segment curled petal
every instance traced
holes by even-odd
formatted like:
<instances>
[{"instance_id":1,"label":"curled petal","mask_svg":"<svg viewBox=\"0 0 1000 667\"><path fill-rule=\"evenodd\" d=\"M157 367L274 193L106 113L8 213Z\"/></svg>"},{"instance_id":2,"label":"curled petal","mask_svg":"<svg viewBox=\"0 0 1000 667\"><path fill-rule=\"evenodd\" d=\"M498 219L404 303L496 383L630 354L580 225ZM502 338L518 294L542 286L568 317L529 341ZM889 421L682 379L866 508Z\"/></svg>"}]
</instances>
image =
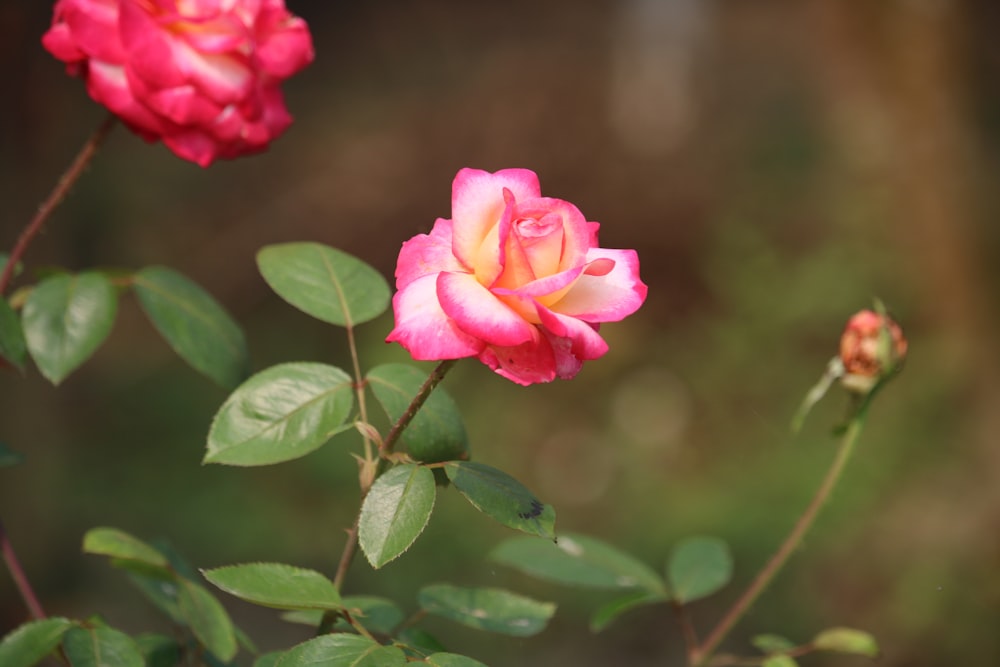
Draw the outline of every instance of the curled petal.
<instances>
[{"instance_id":1,"label":"curled petal","mask_svg":"<svg viewBox=\"0 0 1000 667\"><path fill-rule=\"evenodd\" d=\"M608 351L608 345L596 330L595 326L575 318L556 313L539 305L538 310L539 318L545 330L559 338L570 341L568 351L579 360L591 360L599 358Z\"/></svg>"},{"instance_id":2,"label":"curled petal","mask_svg":"<svg viewBox=\"0 0 1000 667\"><path fill-rule=\"evenodd\" d=\"M401 289L417 278L430 274L436 274L443 271L460 272L464 270L462 266L454 256L451 249L452 229L452 220L438 218L429 234L419 234L404 243L400 252L395 273L397 289Z\"/></svg>"},{"instance_id":3,"label":"curled petal","mask_svg":"<svg viewBox=\"0 0 1000 667\"><path fill-rule=\"evenodd\" d=\"M461 331L453 321L443 311L436 297L437 279L436 274L428 274L411 282L393 296L393 308L395 315L395 326L387 338L387 342L398 342L417 360L454 359L477 355L485 348L484 342Z\"/></svg>"},{"instance_id":4,"label":"curled petal","mask_svg":"<svg viewBox=\"0 0 1000 667\"><path fill-rule=\"evenodd\" d=\"M535 327L526 321L515 311L496 297L488 290L476 281L475 277L469 274L453 272L443 272L437 275L437 297L444 312L452 319L462 331L491 345L508 346L516 346L531 340L535 334Z\"/></svg>"},{"instance_id":5,"label":"curled petal","mask_svg":"<svg viewBox=\"0 0 1000 667\"><path fill-rule=\"evenodd\" d=\"M476 268L476 261L484 241L492 229L498 224L507 205L504 199L504 188L508 189L516 200L540 197L540 187L537 176L534 172L524 169L509 169L491 173L480 170L466 168L459 171L454 180L452 194L452 219L455 223L453 249L455 255L467 268Z\"/></svg>"},{"instance_id":6,"label":"curled petal","mask_svg":"<svg viewBox=\"0 0 1000 667\"><path fill-rule=\"evenodd\" d=\"M551 382L557 375L556 355L548 339L535 328L531 340L520 345L508 347L496 346L489 346L480 353L479 359L498 374L512 381L525 386L537 383Z\"/></svg>"},{"instance_id":7,"label":"curled petal","mask_svg":"<svg viewBox=\"0 0 1000 667\"><path fill-rule=\"evenodd\" d=\"M601 260L614 260L614 267L605 275L582 275L568 292L557 302L549 306L553 311L589 322L603 322L618 321L636 311L643 303L647 294L647 286L640 280L638 272L639 266L637 253L633 250L623 250L594 248L588 252L588 260L595 262Z\"/></svg>"}]
</instances>

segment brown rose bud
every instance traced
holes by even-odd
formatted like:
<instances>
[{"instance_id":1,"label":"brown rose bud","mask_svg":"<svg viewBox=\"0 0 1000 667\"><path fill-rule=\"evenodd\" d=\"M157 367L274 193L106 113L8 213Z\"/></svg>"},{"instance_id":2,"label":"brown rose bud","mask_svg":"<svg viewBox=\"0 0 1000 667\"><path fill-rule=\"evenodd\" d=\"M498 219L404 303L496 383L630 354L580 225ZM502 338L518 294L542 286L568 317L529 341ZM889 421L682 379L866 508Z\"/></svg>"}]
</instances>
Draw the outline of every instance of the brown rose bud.
<instances>
[{"instance_id":1,"label":"brown rose bud","mask_svg":"<svg viewBox=\"0 0 1000 667\"><path fill-rule=\"evenodd\" d=\"M868 393L880 379L896 371L905 357L907 350L907 342L900 327L889 317L870 310L862 310L851 317L842 335L840 345L840 357L844 370L841 382L847 389L860 393Z\"/></svg>"}]
</instances>

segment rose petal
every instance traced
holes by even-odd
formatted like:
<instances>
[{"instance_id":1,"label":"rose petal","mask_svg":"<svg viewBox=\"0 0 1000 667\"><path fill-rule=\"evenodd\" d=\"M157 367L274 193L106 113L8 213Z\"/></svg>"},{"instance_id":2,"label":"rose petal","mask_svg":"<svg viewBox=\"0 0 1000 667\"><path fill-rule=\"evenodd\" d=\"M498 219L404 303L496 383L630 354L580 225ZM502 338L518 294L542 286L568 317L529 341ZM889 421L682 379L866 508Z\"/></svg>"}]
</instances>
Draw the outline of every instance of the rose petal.
<instances>
[{"instance_id":1,"label":"rose petal","mask_svg":"<svg viewBox=\"0 0 1000 667\"><path fill-rule=\"evenodd\" d=\"M558 301L549 306L553 311L589 322L607 322L620 320L636 311L643 303L647 294L647 286L639 279L639 265L637 253L633 250L623 250L594 248L589 251L587 257L592 262L605 259L615 261L614 267L605 275L582 275L568 292Z\"/></svg>"},{"instance_id":2,"label":"rose petal","mask_svg":"<svg viewBox=\"0 0 1000 667\"><path fill-rule=\"evenodd\" d=\"M595 326L581 320L554 312L538 305L538 315L544 329L557 337L570 340L569 353L581 360L591 360L596 359L606 354L609 348L606 342L596 330Z\"/></svg>"},{"instance_id":3,"label":"rose petal","mask_svg":"<svg viewBox=\"0 0 1000 667\"><path fill-rule=\"evenodd\" d=\"M444 313L437 299L437 275L428 274L411 282L393 296L393 310L395 314L395 327L386 339L387 342L399 342L416 360L454 359L477 355L484 349L485 343L461 331L454 322Z\"/></svg>"},{"instance_id":4,"label":"rose petal","mask_svg":"<svg viewBox=\"0 0 1000 667\"><path fill-rule=\"evenodd\" d=\"M453 253L468 269L478 269L476 261L484 241L492 228L498 224L506 206L503 191L506 187L516 200L540 197L540 187L537 176L534 172L524 169L509 169L491 173L480 170L466 168L459 171L453 182L452 201L452 218L454 225Z\"/></svg>"},{"instance_id":5,"label":"rose petal","mask_svg":"<svg viewBox=\"0 0 1000 667\"><path fill-rule=\"evenodd\" d=\"M532 340L517 346L508 347L498 346L489 346L479 354L480 361L502 376L524 386L537 383L551 382L557 375L556 357L549 340L533 327L534 331Z\"/></svg>"},{"instance_id":6,"label":"rose petal","mask_svg":"<svg viewBox=\"0 0 1000 667\"><path fill-rule=\"evenodd\" d=\"M452 253L452 220L438 218L429 234L420 234L405 242L399 254L395 273L397 289L401 289L417 278L432 273L436 274L442 271L459 272L465 270Z\"/></svg>"},{"instance_id":7,"label":"rose petal","mask_svg":"<svg viewBox=\"0 0 1000 667\"><path fill-rule=\"evenodd\" d=\"M437 296L443 310L458 326L461 330L492 345L507 346L514 346L531 340L535 332L535 327L527 322L516 312L476 281L475 277L469 274L454 272L443 272L437 275Z\"/></svg>"}]
</instances>

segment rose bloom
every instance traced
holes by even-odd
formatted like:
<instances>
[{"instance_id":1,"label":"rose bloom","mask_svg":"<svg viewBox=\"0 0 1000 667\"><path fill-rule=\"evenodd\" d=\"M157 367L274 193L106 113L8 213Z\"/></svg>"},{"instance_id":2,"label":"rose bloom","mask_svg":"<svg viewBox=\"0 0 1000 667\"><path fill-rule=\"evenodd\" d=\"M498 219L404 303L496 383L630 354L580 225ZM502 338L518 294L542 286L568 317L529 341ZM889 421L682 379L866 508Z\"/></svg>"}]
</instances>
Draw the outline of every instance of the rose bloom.
<instances>
[{"instance_id":1,"label":"rose bloom","mask_svg":"<svg viewBox=\"0 0 1000 667\"><path fill-rule=\"evenodd\" d=\"M314 53L307 24L287 11L282 0L59 0L55 6L53 24L41 41L47 50L67 64L67 72L84 79L90 96L118 116L131 129L148 141L162 140L176 155L206 167L218 158L231 158L263 150L292 123L279 84L312 61Z\"/></svg>"},{"instance_id":2,"label":"rose bloom","mask_svg":"<svg viewBox=\"0 0 1000 667\"><path fill-rule=\"evenodd\" d=\"M598 248L598 223L590 222L569 202L541 196L537 174L525 169L507 169L495 173L463 168L452 182L452 219L437 219L429 235L421 234L403 244L396 268L397 292L393 299L395 326L386 340L399 342L417 360L455 359L474 356L501 375L522 385L574 377L585 361L601 357L609 348L597 331L601 322L618 321L636 311L645 299L648 287L639 280L636 251Z\"/></svg>"},{"instance_id":3,"label":"rose bloom","mask_svg":"<svg viewBox=\"0 0 1000 667\"><path fill-rule=\"evenodd\" d=\"M888 372L894 371L905 358L907 350L907 342L899 325L890 318L879 314L871 310L861 310L850 318L841 337L840 346L840 357L845 372L841 382L849 389L863 393L870 391L881 377ZM888 349L881 349L881 339L883 330L888 331Z\"/></svg>"}]
</instances>

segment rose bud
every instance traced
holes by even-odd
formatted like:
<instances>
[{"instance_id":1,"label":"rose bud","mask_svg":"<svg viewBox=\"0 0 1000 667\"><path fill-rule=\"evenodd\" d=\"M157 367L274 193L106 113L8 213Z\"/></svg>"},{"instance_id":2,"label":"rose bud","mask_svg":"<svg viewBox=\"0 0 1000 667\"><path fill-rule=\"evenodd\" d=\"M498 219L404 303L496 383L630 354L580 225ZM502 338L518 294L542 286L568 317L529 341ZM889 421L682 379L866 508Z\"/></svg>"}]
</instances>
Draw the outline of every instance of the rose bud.
<instances>
[{"instance_id":1,"label":"rose bud","mask_svg":"<svg viewBox=\"0 0 1000 667\"><path fill-rule=\"evenodd\" d=\"M67 72L84 80L91 98L108 108L134 132L150 142L160 140L177 155L205 167L220 158L226 159L262 151L292 123L279 84L309 64L315 56L307 24L287 11L282 0L59 0L55 6L52 26L42 39L43 46L66 65Z\"/></svg>"},{"instance_id":2,"label":"rose bud","mask_svg":"<svg viewBox=\"0 0 1000 667\"><path fill-rule=\"evenodd\" d=\"M841 382L847 389L859 393L868 393L883 378L897 371L907 352L907 342L899 325L886 315L870 310L862 310L851 317L846 326L840 341L840 358L844 371Z\"/></svg>"}]
</instances>

